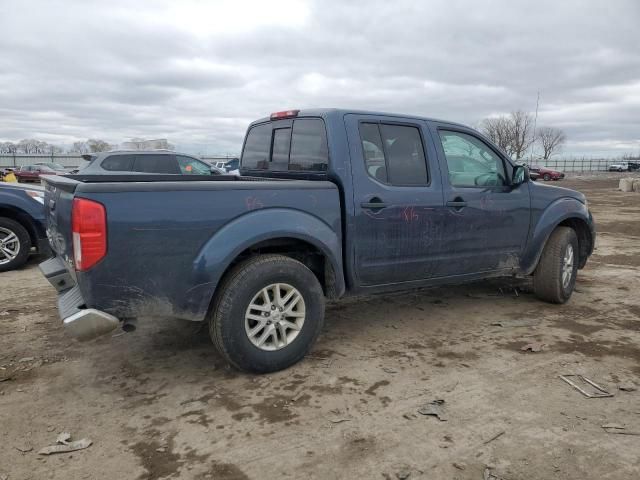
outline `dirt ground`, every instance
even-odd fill
[[[483,479],[490,472],[500,479],[640,479],[640,435],[640,404],[640,391],[623,391],[618,388],[640,386],[640,194],[616,191],[618,175],[572,177],[558,184],[586,192],[599,232],[596,252],[578,278],[576,291],[568,305],[559,306],[542,303],[526,292],[516,294],[509,281],[495,282],[341,301],[328,307],[326,329],[309,357],[286,371],[264,376],[245,375],[227,367],[205,334],[186,322],[145,319],[137,332],[81,344],[64,337],[56,310],[56,294],[39,273],[36,258],[23,270],[0,274],[0,479],[263,479],[278,478]],[[586,398],[557,377],[569,373],[584,374],[614,394],[611,398]],[[87,450],[44,457],[37,450],[54,443],[60,432],[94,441]],[[445,422],[417,411],[433,400],[444,400]],[[540,320],[538,326],[502,327],[495,321]],[[520,348],[533,341],[546,344],[542,352],[524,352]],[[626,429],[603,429],[605,424],[616,424]]]

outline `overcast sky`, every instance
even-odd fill
[[[343,107],[417,114],[476,124],[484,117],[519,109],[535,111],[537,90],[541,91],[538,124],[564,128],[569,138],[565,154],[614,155],[640,152],[640,4],[639,0],[577,1],[373,1],[188,1],[60,1],[0,0],[0,141],[36,137],[59,145],[94,136],[117,144],[131,137],[167,138],[181,149],[195,153],[238,153],[248,122],[280,109],[312,107]]]

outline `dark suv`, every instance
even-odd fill
[[[90,162],[87,166],[81,169],[80,174],[112,174],[116,173],[166,174],[220,175],[224,172],[193,156],[166,150],[154,150],[152,151],[114,151],[83,155],[84,159]]]

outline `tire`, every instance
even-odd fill
[[[551,179],[551,178],[549,174],[544,174],[543,176],[543,180],[546,181],[552,180]]]
[[[17,238],[17,253],[13,259],[7,261],[7,255],[3,253],[0,256],[0,272],[12,270],[22,266],[27,260],[31,247],[31,239],[26,229],[19,223],[9,218],[4,217],[0,217],[0,242],[12,234]],[[15,250],[15,244],[14,242],[12,245]]]
[[[576,232],[568,227],[557,227],[550,236],[545,246],[533,276],[534,293],[540,299],[547,302],[558,304],[562,304],[568,301],[575,287],[577,272],[579,248]],[[570,278],[564,279],[563,275],[565,263],[568,255],[571,255]],[[573,254],[567,253],[570,247]]]
[[[306,355],[317,338],[323,326],[325,301],[322,288],[315,275],[303,263],[283,255],[271,254],[253,257],[235,267],[225,278],[217,294],[209,320],[209,333],[215,346],[228,362],[240,370],[255,373],[267,373],[284,369],[296,363]],[[288,286],[302,296],[291,313],[299,317],[290,317],[276,307],[275,288],[276,283],[281,296],[286,299]],[[302,322],[297,330],[286,330],[284,337],[296,334],[287,344],[282,343],[283,336],[278,322],[280,314],[287,324],[298,322],[302,313]],[[266,332],[266,328],[276,329],[275,336],[269,335],[261,347],[257,343]],[[274,322],[261,330],[256,316],[263,322]],[[266,288],[270,301],[268,305],[261,294]],[[259,332],[251,340],[249,332],[255,329]],[[266,310],[248,310],[250,305]],[[273,316],[266,320],[261,317],[272,312]],[[251,312],[252,319],[244,318]]]

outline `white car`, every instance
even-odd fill
[[[621,162],[619,163],[615,163],[610,165],[609,164],[608,171],[616,171],[620,172],[629,170],[629,167],[627,163]]]

